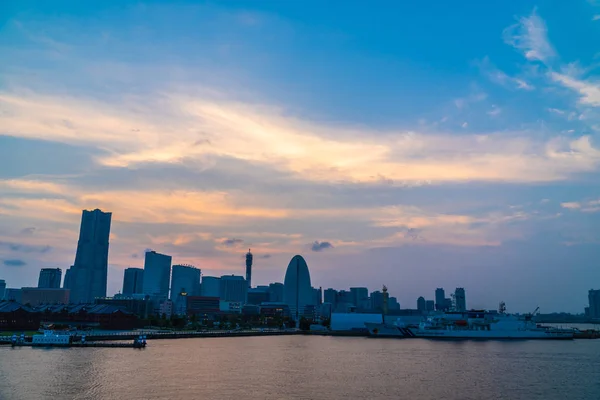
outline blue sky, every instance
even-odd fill
[[[513,311],[581,311],[587,303],[587,290],[600,285],[600,3],[582,0],[526,2],[380,2],[375,6],[360,2],[95,2],[4,2],[0,10],[0,98],[0,275],[11,288],[35,284],[39,267],[69,267],[74,258],[81,209],[100,208],[113,213],[108,292],[119,291],[124,267],[142,266],[145,248],[173,255],[174,262],[195,264],[207,275],[243,272],[243,253],[250,246],[256,254],[255,283],[281,282],[288,261],[296,252],[305,255],[315,285],[326,287],[368,286],[373,291],[385,283],[404,307],[415,307],[418,295],[432,298],[435,287],[466,287],[469,306],[494,308],[503,299]]]

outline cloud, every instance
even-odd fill
[[[503,110],[495,105],[492,105],[492,109],[486,113],[492,117],[495,117],[501,114],[502,111]]]
[[[35,232],[36,228],[34,227],[28,227],[21,230],[21,234],[26,235],[31,235]]]
[[[548,112],[555,113],[555,114],[564,115],[566,111],[558,109],[554,108],[547,108]]]
[[[550,72],[551,79],[565,86],[578,92],[580,96],[580,103],[590,105],[596,107],[600,107],[600,82],[596,82],[587,80],[580,80],[567,75],[554,72]]]
[[[46,253],[52,250],[52,247],[48,245],[40,246],[36,246],[18,243],[0,241],[0,246],[7,248],[12,251],[24,253]]]
[[[596,199],[594,200],[587,200],[580,202],[569,202],[561,203],[561,207],[573,210],[577,210],[582,212],[591,213],[600,212],[600,199]]]
[[[528,60],[545,62],[552,58],[557,54],[549,42],[547,36],[547,29],[544,20],[537,15],[535,9],[529,17],[523,17],[519,18],[518,23],[505,29],[503,33],[504,41],[508,44],[523,52],[525,56]]]
[[[564,202],[560,204],[561,206],[561,207],[569,209],[579,209],[581,208],[581,204],[577,202]]]
[[[271,254],[265,254],[263,255],[262,255],[258,258],[267,259],[272,257]]]
[[[26,265],[28,264],[24,261],[19,259],[6,259],[2,261],[5,266],[16,267],[21,267]]]
[[[535,89],[535,87],[523,79],[522,78],[512,77],[508,75],[493,65],[487,56],[482,61],[477,63],[483,72],[491,81],[501,85],[509,88],[530,91]]]
[[[334,248],[333,247],[333,246],[330,242],[324,241],[323,242],[315,241],[311,246],[311,250],[314,252],[320,252],[326,249]]]
[[[592,21],[596,21],[600,20],[600,15],[595,15],[592,17]]]
[[[236,246],[244,242],[242,239],[230,238],[232,239],[225,239],[221,241],[221,245],[222,244],[229,247]]]

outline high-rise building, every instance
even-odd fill
[[[288,305],[290,309],[293,318],[297,320],[303,315],[305,307],[312,302],[312,289],[308,267],[303,257],[299,255],[295,255],[291,260],[287,268],[284,281],[284,303]]]
[[[263,303],[267,303],[270,302],[270,295],[268,290],[268,286],[265,288],[252,288],[248,290],[247,297],[247,304],[254,305],[259,305]]]
[[[330,303],[331,305],[334,310],[337,304],[337,298],[338,294],[337,290],[336,290],[332,288],[329,288],[324,291],[324,302],[326,303]]]
[[[5,296],[6,287],[6,283],[4,279],[0,280],[0,301],[3,300],[4,300]]]
[[[63,284],[63,288],[66,289],[70,289],[71,285],[71,279],[73,268],[73,266],[72,266],[65,271],[65,272]]]
[[[457,288],[456,287],[454,297],[455,295],[455,310],[459,312],[465,312],[466,310],[466,304],[465,289],[463,288]]]
[[[124,275],[122,293],[124,295],[143,294],[143,278],[144,270],[141,268],[128,268],[124,270]]]
[[[22,289],[20,288],[6,288],[5,291],[5,300],[12,301],[19,303],[22,303]]]
[[[589,290],[588,294],[589,306],[589,318],[596,319],[600,319],[600,290]]]
[[[173,312],[178,315],[182,315],[186,314],[187,296],[200,296],[200,277],[201,273],[200,269],[187,265],[175,265],[172,267],[171,290],[171,298],[174,308]]]
[[[312,288],[313,294],[313,298],[311,304],[314,305],[318,305],[322,304],[323,300],[322,293],[322,289],[320,286],[317,290],[317,288]]]
[[[380,291],[375,291],[370,294],[371,301],[371,309],[378,312],[382,312],[383,311],[384,299],[383,293]]]
[[[171,273],[171,266],[172,256],[161,254],[154,251],[149,251],[145,253],[145,257],[143,279],[143,293],[148,295],[155,301],[163,301],[168,299]]]
[[[391,310],[400,310],[400,303],[398,302],[396,297],[389,297],[388,305],[388,309]]]
[[[21,290],[21,302],[24,304],[28,304],[34,307],[43,304],[69,304],[69,289],[53,288],[33,288],[23,287]]]
[[[269,302],[271,302],[282,303],[283,301],[284,285],[281,283],[275,282],[277,283],[270,283],[269,286]]]
[[[436,310],[440,310],[441,311],[445,310],[446,305],[445,298],[445,292],[443,288],[437,288],[435,291],[435,306]]]
[[[431,312],[435,310],[435,304],[434,300],[426,300],[426,310],[427,312]]]
[[[38,281],[38,288],[60,288],[62,279],[62,270],[59,268],[41,268]]]
[[[238,302],[242,304],[246,303],[247,299],[247,291],[248,287],[244,277],[240,276],[230,275],[226,275],[220,277],[220,300],[226,302]]]
[[[249,289],[251,286],[252,266],[253,260],[253,256],[249,249],[248,253],[246,255],[246,259],[245,257],[246,263],[246,281]]]
[[[203,276],[201,286],[201,297],[209,297],[220,298],[220,278],[211,276]]]
[[[417,300],[417,307],[418,311],[422,313],[426,313],[427,311],[427,307],[425,298],[421,296]]]
[[[96,297],[106,297],[108,262],[109,240],[112,213],[101,212],[98,208],[92,211],[83,210],[79,237],[74,265],[70,269],[68,284],[71,302],[76,303],[92,303]]]
[[[352,302],[356,307],[360,307],[361,303],[366,299],[369,297],[368,289],[364,287],[354,287],[349,289],[352,295]]]

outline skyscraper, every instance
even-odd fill
[[[69,285],[71,303],[92,303],[96,297],[106,297],[108,262],[109,240],[112,213],[103,213],[99,208],[92,211],[83,210],[79,237],[74,265],[70,268]]]
[[[303,314],[305,307],[312,302],[312,290],[309,271],[306,263],[302,256],[296,255],[291,260],[287,268],[284,281],[284,301],[289,307],[293,318],[297,320]]]
[[[364,287],[351,287],[350,291],[352,295],[352,303],[353,303],[355,307],[360,308],[362,303],[363,303],[363,300],[368,299],[369,296],[368,289]]]
[[[225,275],[220,277],[220,300],[230,302],[239,302],[243,304],[247,301],[247,291],[248,287],[245,279],[241,276],[229,275]]]
[[[143,294],[143,276],[144,270],[141,268],[128,268],[124,270],[124,275],[122,293],[124,295],[129,296],[133,294]]]
[[[63,284],[63,288],[68,289],[72,288],[71,287],[71,279],[73,268],[73,266],[72,266],[65,271],[65,272]]]
[[[427,307],[425,298],[421,296],[417,300],[417,307],[418,311],[422,313],[426,313],[427,311]]]
[[[53,288],[60,288],[62,277],[62,270],[59,268],[41,268],[38,281],[38,288],[46,288],[44,289]]]
[[[322,289],[320,286],[317,290],[317,288],[312,288],[313,294],[313,298],[311,304],[314,305],[321,305],[323,301],[322,290]]]
[[[174,313],[178,315],[186,314],[187,296],[196,296],[200,295],[200,279],[201,271],[193,266],[187,265],[174,265],[172,268],[171,291],[171,299],[173,303]]]
[[[220,278],[211,276],[203,276],[201,286],[201,296],[206,297],[215,297],[220,298]]]
[[[431,312],[435,310],[435,304],[434,300],[426,300],[426,308],[427,312]]]
[[[251,286],[252,266],[253,260],[253,256],[249,249],[248,253],[246,255],[246,281],[249,289],[253,286]]]
[[[171,266],[172,256],[161,254],[154,251],[149,251],[145,253],[145,257],[143,279],[143,292],[148,295],[156,301],[160,302],[168,299],[169,295],[169,290],[171,270]]]
[[[466,304],[465,289],[463,288],[456,288],[455,291],[455,307],[456,311],[461,312],[465,312],[466,310]]]
[[[283,302],[284,285],[281,283],[277,282],[275,283],[270,283],[269,286],[269,302],[276,302],[280,303]]]
[[[446,305],[445,298],[445,292],[443,288],[437,288],[435,291],[435,306],[436,310],[445,310]]]
[[[331,288],[329,288],[324,291],[324,302],[332,304],[332,307],[335,311],[335,307],[337,306],[337,297],[338,293],[335,289]]]
[[[600,319],[600,290],[589,290],[588,294],[589,306],[589,317],[593,319]]]

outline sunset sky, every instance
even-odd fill
[[[589,288],[600,289],[600,1],[341,1],[103,2],[7,0],[0,5],[0,274],[9,287],[35,286],[40,267],[68,268],[74,260],[82,208],[113,212],[109,260],[109,295],[121,290],[124,267],[142,267],[146,248],[174,256],[172,262],[194,264],[206,275],[244,274],[244,254],[250,247],[255,255],[253,284],[281,281],[291,256],[302,253],[309,265],[313,286],[343,288],[366,285],[372,292],[385,283],[404,308],[415,308],[418,295],[432,300],[435,287],[465,287],[468,306],[494,308],[504,299],[509,311],[583,312]]]

